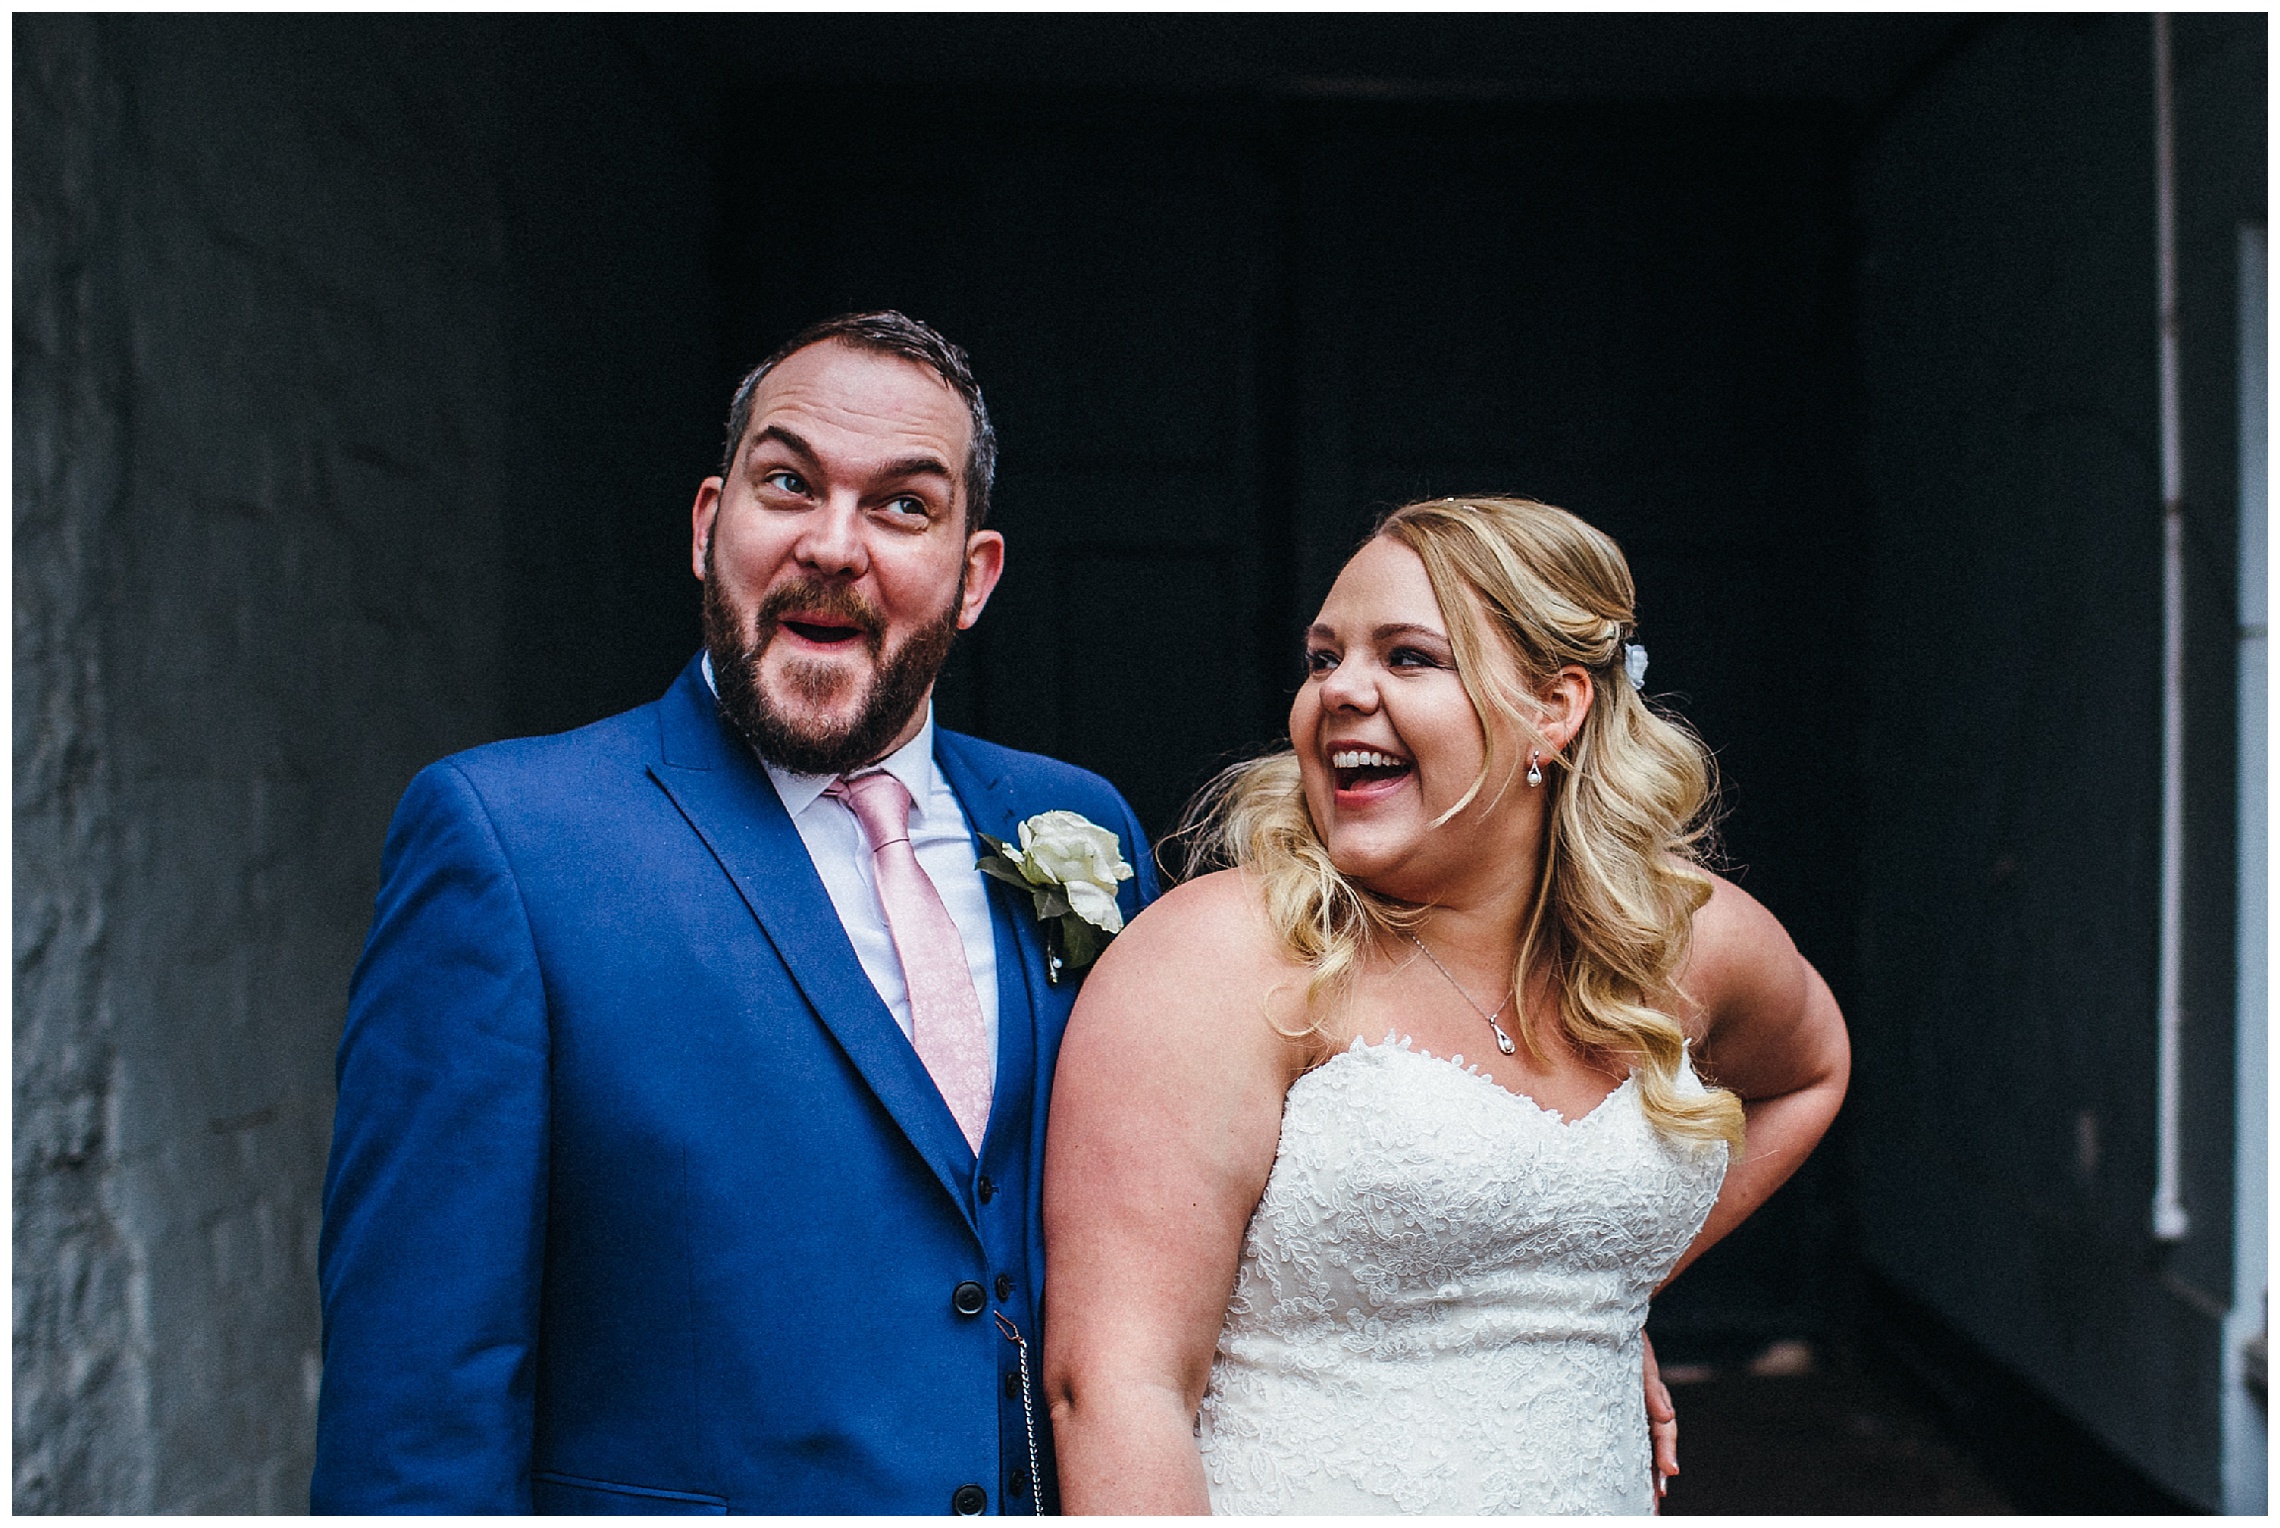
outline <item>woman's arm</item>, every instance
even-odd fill
[[[1685,985],[1703,1021],[1697,1059],[1707,1074],[1742,1097],[1748,1135],[1741,1159],[1730,1168],[1710,1217],[1677,1266],[1672,1278],[1751,1214],[1803,1163],[1832,1121],[1845,1095],[1851,1057],[1843,1018],[1828,987],[1769,911],[1744,891],[1719,877],[1710,900],[1696,915]]]
[[[1209,1508],[1193,1427],[1237,1269],[1242,1239],[1275,1158],[1284,1092],[1303,1064],[1300,1050],[1270,1029],[1262,1004],[1283,973],[1257,911],[1238,877],[1225,872],[1175,889],[1134,920],[1090,972],[1069,1024],[1055,1077],[1043,1191],[1047,1261],[1044,1384],[1052,1416],[1063,1510],[1072,1513],[1207,1513]],[[1277,995],[1279,1011],[1304,987],[1301,979]]]

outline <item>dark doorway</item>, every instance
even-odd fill
[[[733,354],[756,357],[812,317],[859,307],[897,306],[938,324],[972,351],[1004,441],[996,520],[1011,544],[1006,581],[942,687],[948,724],[1087,765],[1118,783],[1159,838],[1216,766],[1281,738],[1303,624],[1373,516],[1410,498],[1442,493],[1519,491],[1573,508],[1619,537],[1638,572],[1652,689],[1704,731],[1726,772],[1731,868],[1781,916],[1842,993],[1849,973],[1857,717],[1844,656],[1861,578],[1846,302],[1845,119],[1829,108],[1692,105],[1619,110],[1435,101],[1216,100],[1051,90],[905,94],[887,123],[833,109],[840,92],[751,86],[728,100],[731,121],[770,119],[769,151],[723,159],[721,273]],[[1673,1291],[1657,1322],[1773,1335],[1819,1332],[1835,1205],[1818,1168]]]

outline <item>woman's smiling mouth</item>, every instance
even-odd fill
[[[1413,771],[1413,762],[1406,757],[1383,750],[1353,745],[1334,744],[1327,750],[1338,794],[1342,798],[1365,800],[1397,788]]]

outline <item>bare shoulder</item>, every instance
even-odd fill
[[[1227,870],[1200,877],[1169,890],[1138,915],[1111,944],[1087,982],[1086,996],[1091,997],[1095,983],[1121,991],[1128,989],[1168,992],[1216,988],[1254,976],[1271,978],[1289,965],[1274,936],[1255,888],[1237,871]]]
[[[1810,972],[1784,927],[1757,899],[1728,879],[1713,874],[1711,899],[1694,914],[1687,966],[1681,981],[1706,1027],[1715,1028],[1722,1018],[1738,1012],[1789,1008],[1801,1001]]]
[[[1840,1094],[1849,1068],[1849,1042],[1840,1010],[1828,986],[1769,910],[1734,884],[1718,878],[1710,901],[1696,913],[1694,943],[1684,981],[1698,1009],[1696,1037],[1704,1042],[1702,1054],[1721,1082],[1748,1100],[1767,1098],[1833,1080]]]
[[[1086,979],[1070,1024],[1069,1043],[1083,1053],[1103,1044],[1132,1060],[1152,1051],[1200,1049],[1223,1060],[1235,1051],[1278,1066],[1287,1045],[1266,1021],[1266,1005],[1279,988],[1305,978],[1280,948],[1255,888],[1237,871],[1222,871],[1181,884],[1158,898],[1113,940]]]
[[[1754,896],[1726,878],[1711,873],[1712,895],[1693,917],[1694,942],[1698,955],[1720,958],[1746,958],[1759,945],[1768,945],[1793,953],[1794,947],[1778,920]]]

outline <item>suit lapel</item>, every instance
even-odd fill
[[[720,721],[698,666],[692,663],[660,704],[661,753],[651,773],[727,873],[820,1020],[972,1224],[970,1179],[974,1157],[935,1084],[863,970],[796,828],[759,761]]]
[[[1074,986],[1055,987],[1045,980],[1047,950],[1030,900],[992,877],[985,880],[1000,935],[1000,1073],[992,1110],[995,1119],[1017,1080],[1003,1062],[1015,1052],[1009,1042],[1016,1024],[1026,1027],[1033,1088],[1039,1094],[1032,1107],[1042,1108],[1042,1091],[1051,1084],[1046,1066],[1049,1010],[1057,1001],[1063,1009],[1073,1000]],[[978,835],[985,832],[1005,842],[1018,842],[1019,813],[1003,775],[977,767],[965,744],[969,740],[936,726],[936,760],[960,802],[976,838],[977,857],[981,851]],[[1004,960],[1008,934],[1017,960]]]

